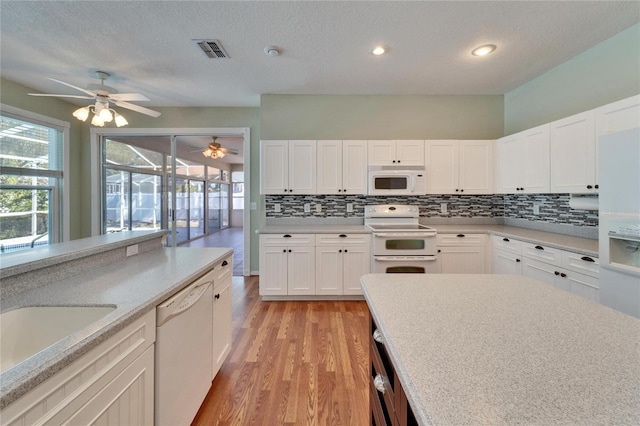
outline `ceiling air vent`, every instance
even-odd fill
[[[200,47],[200,48],[208,57],[212,59],[229,58],[229,56],[222,46],[219,40],[211,39],[213,40],[191,40],[196,44]]]

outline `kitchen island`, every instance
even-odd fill
[[[371,313],[372,321],[381,333],[379,337],[417,422],[424,425],[464,425],[563,424],[578,425],[599,424],[640,425],[640,320],[526,277],[509,275],[370,274],[362,277],[362,288]]]

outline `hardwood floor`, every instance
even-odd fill
[[[262,302],[258,293],[258,276],[246,277],[233,277],[233,345],[230,353],[192,424],[203,425],[369,425],[369,394],[368,309],[365,301]]]

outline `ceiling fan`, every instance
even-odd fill
[[[205,157],[216,158],[223,158],[227,154],[238,155],[238,151],[222,147],[217,141],[216,143],[217,137],[212,137],[212,141],[202,153]]]
[[[114,88],[105,85],[104,81],[110,77],[109,73],[102,71],[96,71],[96,77],[101,80],[100,84],[90,84],[86,90],[73,85],[53,78],[48,79],[67,86],[84,93],[85,95],[50,94],[34,93],[27,93],[32,96],[56,97],[65,98],[90,99],[95,100],[95,104],[76,110],[73,115],[84,122],[87,118],[90,112],[94,112],[95,116],[92,124],[100,126],[114,118],[114,113],[117,127],[127,124],[123,117],[110,108],[110,102],[120,107],[128,109],[153,117],[159,117],[161,113],[141,106],[130,103],[130,101],[150,101],[147,97],[138,93],[120,93]],[[99,117],[103,124],[96,123],[96,117]],[[121,117],[120,124],[118,118]]]

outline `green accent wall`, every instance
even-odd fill
[[[484,95],[480,96],[362,95],[261,95],[261,139],[339,139],[493,139],[503,136],[503,96]]]
[[[544,74],[509,92],[504,95],[504,134],[508,135],[594,108],[635,95],[640,94],[640,24],[636,24],[552,69]]]

